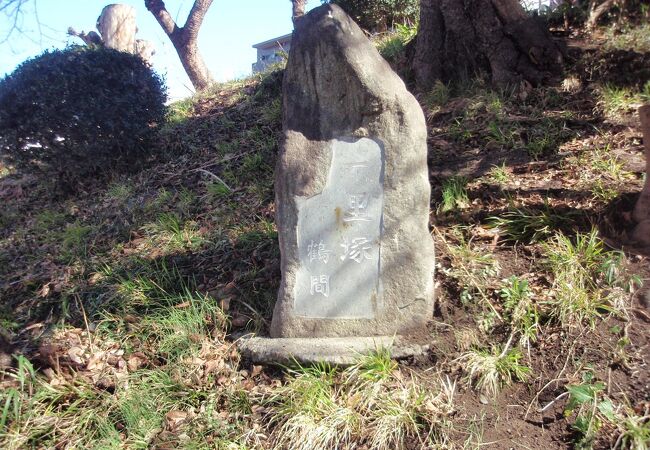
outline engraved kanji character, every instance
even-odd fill
[[[339,258],[342,260],[349,259],[353,260],[358,263],[365,259],[370,260],[370,256],[368,252],[371,248],[370,241],[364,237],[360,237],[352,239],[351,244],[346,237],[341,245],[344,249],[345,254]]]
[[[308,246],[308,253],[309,261],[312,262],[315,260],[321,261],[327,264],[329,260],[329,258],[331,251],[326,249],[325,245],[324,245],[322,240],[316,243],[312,240]]]
[[[348,194],[348,209],[344,215],[343,220],[347,222],[354,221],[368,221],[372,220],[368,217],[367,206],[368,208],[368,197],[369,197],[367,193],[360,193],[358,194]]]
[[[330,288],[329,284],[330,276],[328,275],[320,275],[318,276],[310,276],[311,285],[310,286],[310,293],[312,296],[317,293],[327,297],[329,296]]]

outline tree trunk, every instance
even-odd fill
[[[68,27],[68,35],[78,37],[87,45],[93,47],[105,47],[138,55],[146,62],[151,64],[151,58],[155,51],[153,44],[149,41],[134,38],[137,32],[136,19],[136,10],[132,6],[121,4],[113,4],[105,7],[98,18],[96,26],[100,34],[93,31],[88,33],[78,32],[72,27]]]
[[[213,0],[195,0],[184,26],[179,28],[166,8],[163,0],[145,0],[145,6],[152,13],[171,41],[191,82],[197,91],[203,90],[213,83],[211,75],[198,49],[198,34],[203,20]]]
[[[136,18],[136,12],[135,8],[129,5],[121,4],[112,4],[104,7],[97,21],[97,28],[106,47],[125,52],[135,53],[135,35],[137,31]]]
[[[650,220],[650,104],[642,106],[638,110],[643,136],[643,141],[645,150],[646,168],[646,172],[645,185],[635,206],[633,217],[635,221],[639,223],[645,221]]]
[[[299,17],[304,15],[305,13],[306,0],[291,0],[292,2],[292,21],[295,22],[295,20]]]
[[[418,86],[422,90],[428,90],[436,80],[448,81],[458,79],[466,79],[482,73],[490,75],[492,82],[501,86],[518,83],[525,80],[537,86],[551,72],[560,71],[563,61],[562,53],[539,18],[528,17],[518,0],[421,0],[420,11],[420,29],[417,37],[413,59],[413,68]]]
[[[199,91],[203,90],[210,86],[214,82],[208,69],[198,49],[197,43],[195,39],[189,40],[171,38],[172,42],[178,54],[184,69],[196,90]]]
[[[606,0],[601,3],[598,3],[598,0],[591,0],[589,4],[589,14],[586,25],[588,29],[593,30],[595,27],[600,17],[610,9],[617,3],[617,0]]]

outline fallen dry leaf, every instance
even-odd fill
[[[83,348],[74,346],[76,347],[72,347],[67,351],[67,355],[70,360],[76,364],[80,365],[84,365],[84,360],[83,356],[85,352]]]
[[[259,365],[253,365],[251,375],[251,377],[254,377],[258,375],[262,372],[263,368],[263,366]]]
[[[130,373],[136,371],[147,363],[147,359],[145,355],[141,352],[137,352],[129,356],[127,360],[127,367]]]
[[[168,412],[165,416],[165,424],[167,429],[171,431],[175,430],[186,421],[188,417],[188,413],[184,411],[177,410],[173,410]]]

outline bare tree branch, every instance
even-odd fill
[[[187,37],[196,38],[198,35],[199,30],[202,23],[207,12],[213,1],[214,0],[195,0],[195,1],[191,9],[185,24],[183,27],[184,32],[187,33]]]
[[[160,0],[145,0],[145,6],[154,16],[164,31],[169,36],[178,34],[182,31],[177,25],[165,6],[164,1]]]
[[[182,28],[177,25],[167,10],[163,0],[145,0],[145,6],[152,13],[167,35],[174,46],[183,66],[195,89],[200,90],[207,88],[213,81],[199,51],[197,41],[199,30],[206,14],[213,0],[195,0],[189,14],[185,24]]]
[[[28,3],[26,2],[30,0],[0,0],[0,12],[5,12],[9,8],[13,7],[12,11],[5,13],[8,15],[13,15],[17,12],[19,12],[23,4]]]
[[[6,17],[12,21],[11,25],[5,35],[0,41],[0,43],[4,43],[8,41],[13,32],[17,31],[22,34],[19,24],[19,21],[22,16],[22,7],[30,0],[0,0],[0,12],[6,15]]]

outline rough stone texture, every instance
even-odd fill
[[[650,219],[650,104],[647,104],[640,107],[638,111],[643,138],[645,152],[646,166],[646,178],[644,187],[635,206],[633,217],[637,222],[642,222]],[[650,236],[648,236],[647,240],[650,240]]]
[[[640,194],[635,206],[633,213],[634,220],[638,223],[632,233],[632,238],[640,245],[650,247],[650,103],[640,107],[638,112],[642,131],[645,151],[646,167],[646,176],[644,188]]]
[[[324,362],[334,365],[351,365],[358,361],[361,356],[383,348],[389,350],[393,358],[398,359],[421,355],[428,351],[429,346],[407,341],[400,337],[383,337],[323,338],[318,339],[302,338],[281,338],[273,339],[253,337],[240,339],[237,344],[244,357],[255,363],[270,364],[291,365],[296,363],[305,364]]]
[[[273,317],[271,336],[277,338],[407,335],[421,330],[432,315],[434,255],[433,241],[428,230],[430,187],[428,179],[425,118],[418,103],[364,35],[360,28],[336,5],[326,4],[297,19],[284,81],[284,139],[276,172],[276,214],[282,258],[282,281]],[[350,187],[346,176],[339,173],[333,158],[335,146],[355,154],[371,141],[381,150],[381,160],[368,156],[368,172],[360,179],[358,191],[368,195],[368,211],[381,200],[383,206],[380,212],[369,214],[370,220],[379,220],[378,239],[369,239],[366,264],[377,254],[380,262],[375,274],[368,268],[360,277],[349,278],[345,283],[347,299],[333,296],[337,287],[332,284],[329,291],[337,306],[328,314],[323,314],[324,287],[317,287],[314,296],[319,305],[311,309],[302,299],[296,304],[296,291],[310,288],[296,285],[309,243],[319,245],[321,237],[299,227],[300,210],[312,199],[320,197],[304,216],[324,225],[323,245],[344,216],[364,201],[357,198],[336,196]],[[348,265],[339,265],[339,273],[346,273],[356,262],[344,261]],[[367,298],[370,287],[376,284],[375,297]],[[377,164],[381,165],[379,181],[373,171]],[[371,233],[373,228],[369,225],[355,230]],[[331,257],[341,258],[341,248],[335,246],[339,253],[330,253]],[[338,205],[329,204],[328,195],[335,201],[345,203]],[[356,305],[345,311],[345,301]]]

